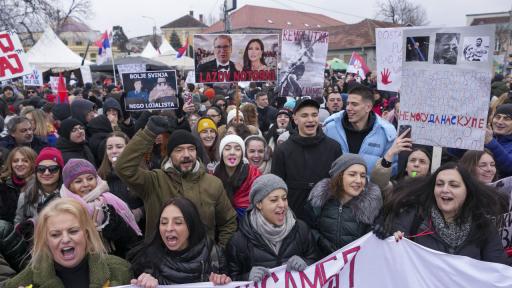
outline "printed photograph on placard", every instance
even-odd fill
[[[124,86],[127,92],[125,100],[126,111],[135,111],[157,109],[178,109],[177,90],[176,71],[172,70],[167,71],[158,71],[134,73],[126,73],[122,75]]]
[[[429,47],[430,37],[426,36],[416,36],[414,37],[407,37],[406,42],[407,40],[406,51],[406,62],[412,62],[416,61],[423,62],[428,62]]]
[[[470,62],[487,62],[489,53],[489,36],[473,36],[471,37],[464,37],[463,46],[463,60]]]
[[[433,61],[434,64],[442,64],[457,65],[457,60],[458,55],[460,40],[460,33],[436,33],[435,45]]]

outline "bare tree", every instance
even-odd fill
[[[385,0],[377,2],[378,11],[376,17],[397,24],[417,26],[427,25],[428,23],[426,10],[419,4],[414,4],[406,0]]]
[[[48,25],[58,34],[62,33],[61,29],[66,22],[71,18],[79,20],[84,20],[88,18],[92,15],[91,10],[91,4],[90,0],[67,0],[63,1],[55,0],[0,0],[0,7],[2,7],[2,13],[0,13],[0,30],[16,30],[20,36],[22,41],[30,45],[35,43],[34,33],[42,31]]]

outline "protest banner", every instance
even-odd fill
[[[59,78],[58,76],[54,77],[55,76],[50,76],[50,78],[49,85],[51,89],[53,94],[57,95],[58,93],[58,88]]]
[[[292,96],[296,97],[309,96],[314,98],[323,97],[324,81],[324,74],[329,40],[327,32],[304,30],[292,30],[284,29],[282,32],[282,44],[280,66],[278,90],[280,96]]]
[[[136,64],[121,64],[117,65],[117,69],[119,73],[120,74],[133,73],[146,72],[146,66],[147,65],[138,63]]]
[[[24,86],[43,86],[43,77],[42,72],[37,69],[33,67],[31,67],[31,73],[23,76],[23,82]]]
[[[305,269],[303,272],[287,272],[284,265],[270,270],[270,276],[265,277],[260,283],[244,282],[234,282],[222,287],[251,288],[263,287],[302,288],[318,287],[322,288],[345,287],[361,288],[374,287],[385,288],[408,287],[460,287],[471,288],[512,287],[512,268],[506,265],[480,261],[467,257],[447,254],[435,251],[415,243],[405,238],[398,243],[391,237],[385,240],[380,240],[370,232],[364,236]],[[194,283],[181,285],[162,285],[158,287],[179,287],[183,288],[202,287],[217,287],[210,283]],[[127,285],[121,287],[136,287]]]
[[[92,76],[90,68],[90,66],[82,66],[81,65],[80,70],[82,76],[82,80],[84,84],[87,83],[93,83]]]
[[[399,116],[399,124],[412,125],[412,138],[414,143],[434,146],[478,150],[482,150],[484,145],[484,138],[487,120],[492,72],[492,63],[488,61],[467,60],[462,49],[462,44],[466,39],[483,38],[488,39],[487,53],[494,51],[494,25],[479,25],[470,27],[409,29],[403,30],[402,51],[402,63],[401,104]],[[411,43],[416,43],[417,49],[409,49]]]
[[[194,37],[195,83],[233,82],[246,81],[258,82],[275,81],[277,78],[277,56],[279,49],[279,35],[275,34],[196,34]]]
[[[15,31],[2,31],[0,34],[0,81],[13,78],[20,77],[27,74],[30,74],[32,71],[22,45]]]
[[[160,109],[178,109],[176,70],[163,70],[161,71],[157,71],[133,73],[128,73],[122,74],[123,83],[125,90],[127,93],[125,100],[125,107],[127,111],[134,111]]]
[[[398,92],[400,88],[401,84],[402,54],[402,34],[403,28],[376,28],[376,51],[377,73],[377,88],[380,90]]]
[[[504,248],[508,248],[508,249],[512,248],[512,187],[512,175],[511,177],[507,177],[499,180],[490,184],[492,186],[496,188],[500,192],[509,197],[510,200],[508,212],[504,214],[496,220],[496,224],[499,230],[501,237],[502,243]]]

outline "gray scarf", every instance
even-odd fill
[[[287,236],[294,226],[296,222],[295,218],[292,212],[288,208],[287,212],[284,225],[276,226],[268,222],[261,213],[258,209],[254,208],[250,214],[250,221],[255,230],[261,235],[264,240],[274,252],[278,255],[279,250],[281,246],[283,239]]]
[[[439,210],[435,206],[431,210],[431,214],[433,225],[438,235],[447,243],[453,248],[457,248],[465,241],[469,234],[471,227],[471,219],[470,219],[461,225],[454,223],[447,223]]]

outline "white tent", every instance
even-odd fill
[[[60,70],[73,70],[78,68],[81,66],[82,58],[65,45],[54,32],[51,28],[47,28],[43,35],[31,49],[27,53],[28,59],[30,64],[36,67],[39,71],[43,72],[51,69]],[[84,65],[91,65],[91,61],[85,60]]]
[[[194,59],[186,56],[183,56],[179,58],[176,58],[176,55],[160,55],[158,56],[152,58],[152,59],[163,63],[171,67],[176,67],[176,69],[185,70],[193,70],[194,68]]]
[[[155,57],[159,55],[158,51],[155,49],[151,43],[152,42],[148,42],[148,43],[140,55],[141,56],[147,58],[151,58]]]
[[[159,48],[161,55],[176,55],[177,53],[177,52],[169,43],[165,38],[166,37],[162,36],[162,43]]]

